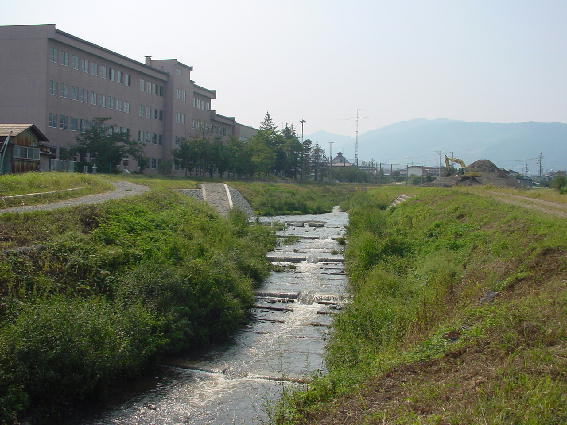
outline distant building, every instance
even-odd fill
[[[31,171],[38,171],[45,168],[49,169],[49,159],[54,156],[49,145],[47,145],[48,139],[34,124],[0,124],[0,170],[1,174],[26,172]],[[42,167],[42,163],[47,164]]]
[[[438,167],[414,166],[408,166],[406,169],[401,169],[400,174],[405,176],[406,175],[409,177],[413,176],[422,177],[435,177],[439,176],[440,168]],[[445,172],[443,168],[441,173]]]
[[[332,167],[349,167],[354,165],[348,161],[343,155],[340,151],[331,162]]]
[[[128,132],[132,138],[144,143],[144,154],[149,160],[148,173],[156,172],[161,162],[173,160],[173,152],[181,140],[196,137],[242,138],[241,131],[248,137],[249,127],[238,124],[235,118],[218,114],[211,106],[217,92],[196,84],[191,78],[193,68],[174,59],[157,60],[148,55],[142,63],[57,29],[55,25],[0,26],[0,117],[0,121],[34,123],[56,148],[56,154],[59,159],[62,150],[73,145],[78,133],[89,128],[94,117],[109,117],[113,132]],[[139,165],[131,158],[124,158],[123,168],[136,171]]]

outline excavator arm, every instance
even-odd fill
[[[462,169],[466,169],[466,166],[463,160],[457,158],[449,157],[445,155],[445,164],[447,168],[450,168],[451,164],[452,163],[456,163],[460,165]]]

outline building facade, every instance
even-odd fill
[[[197,85],[191,78],[192,68],[174,59],[156,60],[148,56],[142,63],[64,32],[51,25],[0,26],[0,92],[0,123],[27,122],[35,124],[56,148],[57,158],[64,156],[66,150],[74,144],[78,132],[88,129],[95,117],[108,118],[114,132],[129,132],[130,137],[144,143],[144,155],[148,160],[146,172],[155,173],[165,161],[173,162],[173,153],[181,140],[196,137],[240,137],[240,127],[249,135],[248,127],[239,125],[234,118],[218,114],[211,106],[217,92]],[[134,160],[125,158],[123,167],[136,172],[140,165]]]

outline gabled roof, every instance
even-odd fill
[[[0,123],[0,137],[6,137],[10,134],[10,137],[15,137],[26,130],[31,128],[31,131],[35,133],[39,141],[49,141],[47,137],[33,124],[4,124]]]

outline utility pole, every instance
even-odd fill
[[[306,122],[303,118],[300,120],[301,126],[301,140],[303,144],[304,138],[304,123],[306,123]]]
[[[356,114],[356,122],[355,141],[355,163],[358,168],[358,146],[359,124],[359,110],[357,107]]]
[[[538,157],[539,173],[539,177],[541,178],[543,174],[543,165],[542,167],[543,154],[541,151]]]
[[[333,162],[332,153],[332,145],[336,142],[329,142],[330,152],[330,165],[332,168],[332,160]]]
[[[435,151],[439,156],[439,171],[438,175],[440,179],[441,176],[442,160],[442,151],[438,150],[440,151]]]

